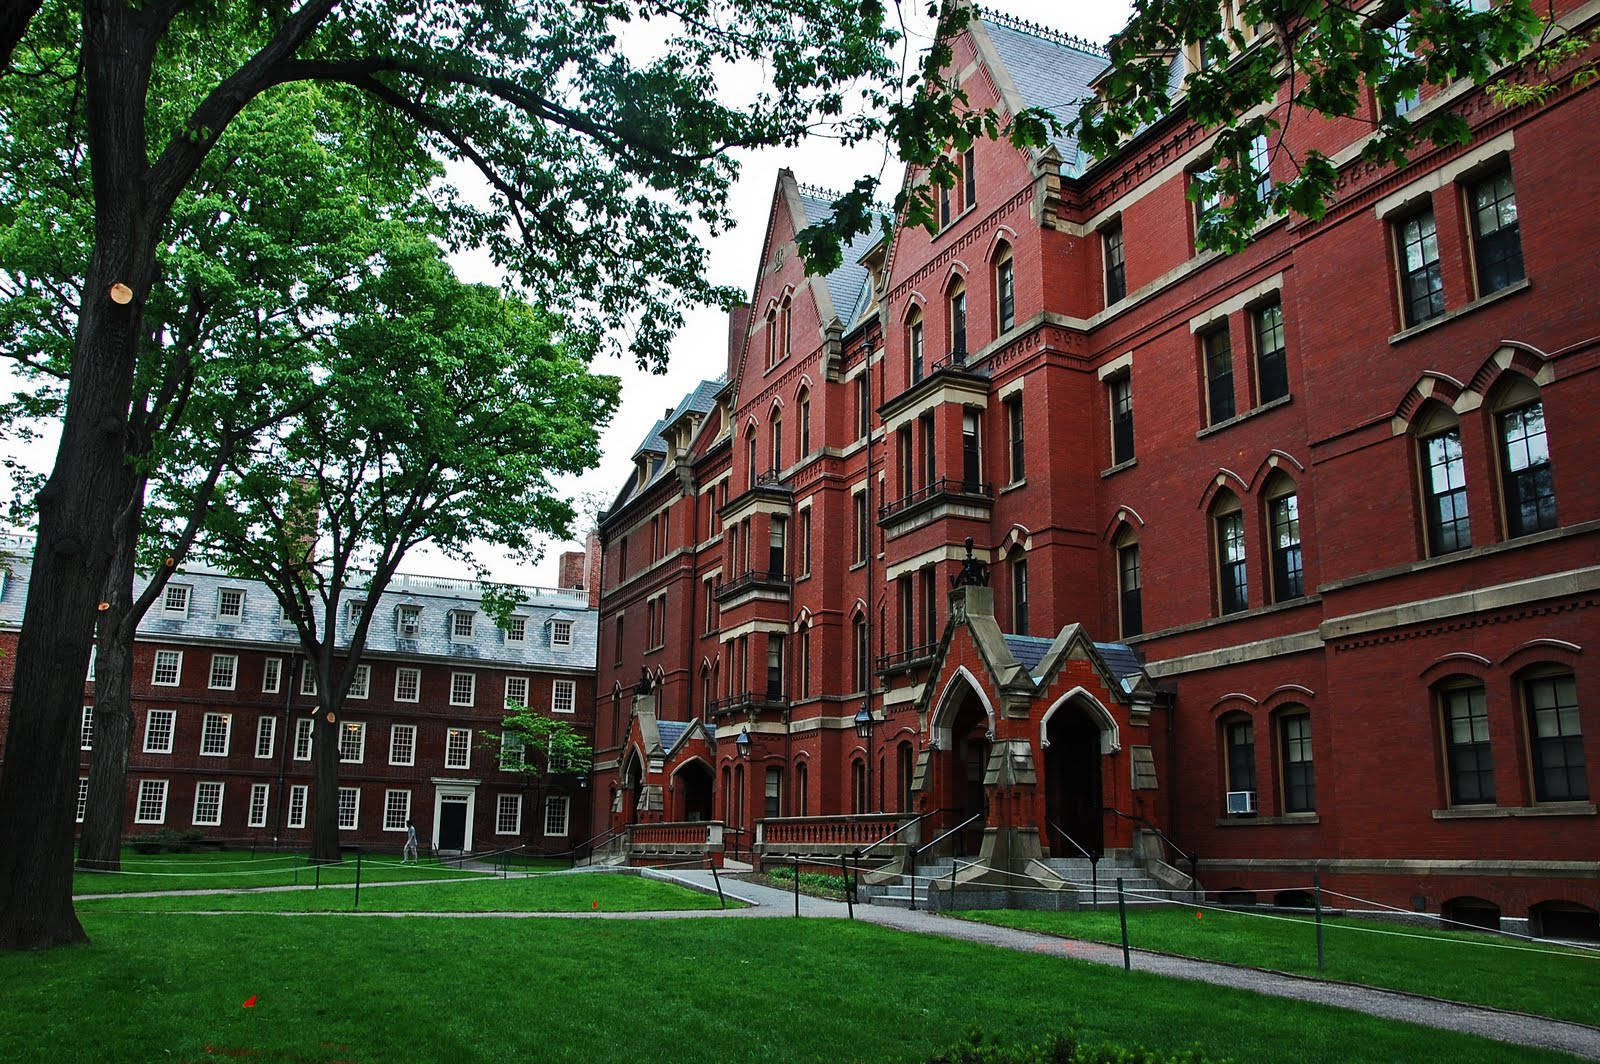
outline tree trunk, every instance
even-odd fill
[[[112,560],[112,519],[120,509],[126,421],[145,301],[152,281],[156,236],[147,218],[143,179],[147,166],[144,112],[152,47],[148,32],[129,7],[85,4],[83,61],[96,208],[95,246],[86,274],[65,415],[54,469],[38,499],[39,527],[17,655],[3,773],[0,777],[0,949],[38,949],[87,940],[71,904],[72,847],[79,752],[75,738],[99,593]]]
[[[336,863],[342,860],[338,836],[338,790],[339,738],[335,712],[327,707],[328,697],[320,699],[313,730],[313,752],[314,780],[312,790],[312,836],[311,861]],[[319,682],[319,689],[328,691],[327,678],[323,677]]]
[[[78,868],[119,871],[127,793],[126,781],[133,727],[131,700],[134,631],[138,620],[133,617],[132,590],[137,528],[142,507],[135,503],[132,512],[116,531],[116,555],[105,584],[103,601],[110,607],[101,613],[96,655],[93,747],[90,760],[88,800],[79,839]]]

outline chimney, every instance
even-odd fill
[[[598,609],[600,598],[601,542],[597,530],[591,530],[588,536],[586,546],[586,562],[585,585],[588,590],[589,607]]]
[[[564,590],[582,590],[585,586],[585,575],[586,551],[568,551],[562,553],[559,560],[559,587]]]
[[[738,357],[749,326],[751,315],[751,306],[744,304],[737,304],[729,312],[728,357],[728,379],[732,380],[736,374]]]

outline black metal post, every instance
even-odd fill
[[[708,856],[708,863],[713,874],[714,881],[717,891],[721,908],[726,909],[726,899],[720,883],[720,879],[715,860]]]
[[[1096,911],[1098,908],[1098,897],[1097,870],[1098,858],[1091,857],[1090,861],[1091,865],[1091,875],[1092,901]]]
[[[1320,873],[1314,873],[1313,880],[1313,893],[1316,927],[1316,937],[1317,965],[1319,972],[1324,970],[1324,950],[1320,880]]]
[[[362,865],[362,851],[358,849],[357,854],[356,873],[354,891],[354,900],[353,909],[359,911],[359,894],[361,885]]]
[[[910,874],[910,902],[909,909],[914,912],[917,908],[915,895],[918,861],[921,847],[917,846],[911,851]]]
[[[315,874],[314,889],[320,889],[320,871],[323,864],[319,861],[315,863]]]
[[[794,914],[797,919],[800,914],[800,859],[798,853],[794,860]]]
[[[1120,924],[1121,928],[1121,941],[1125,970],[1131,970],[1131,962],[1126,914],[1125,898],[1122,877],[1118,876],[1116,880]]]
[[[842,883],[847,905],[847,918],[853,920],[853,913],[854,899],[852,893],[846,854],[841,853],[840,859]]]

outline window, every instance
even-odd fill
[[[135,812],[135,823],[148,824],[159,824],[164,822],[168,787],[168,780],[140,780]]]
[[[366,607],[366,600],[356,599],[346,601],[345,608],[346,622],[347,626],[352,632],[357,626]]]
[[[1250,152],[1250,163],[1253,173],[1257,175],[1256,194],[1258,200],[1264,204],[1268,202],[1273,185],[1270,170],[1270,148],[1267,134],[1260,133],[1252,140]]]
[[[937,619],[938,594],[935,567],[930,565],[919,570],[923,611],[922,627],[923,643],[928,646],[934,643],[941,637]]]
[[[471,729],[453,727],[446,730],[445,768],[450,769],[465,769],[470,767],[470,753]]]
[[[1238,499],[1226,493],[1213,511],[1217,556],[1220,612],[1224,615],[1245,610],[1248,606],[1248,578],[1245,551],[1243,514]]]
[[[388,831],[405,832],[411,816],[411,791],[406,789],[390,789],[385,791],[383,830]]]
[[[551,795],[546,798],[544,834],[551,837],[565,837],[568,833],[570,798],[565,795]]]
[[[419,636],[421,626],[420,621],[421,607],[413,605],[401,605],[397,611],[397,635],[403,638],[414,639]]]
[[[1315,778],[1309,713],[1284,714],[1280,720],[1280,736],[1282,760],[1283,810],[1288,813],[1306,813],[1315,811]]]
[[[1478,290],[1480,297],[1501,290],[1523,279],[1525,275],[1520,242],[1520,230],[1510,169],[1501,169],[1473,183],[1469,189]]]
[[[781,332],[779,354],[780,361],[788,356],[792,347],[792,301],[786,296],[781,307]]]
[[[551,640],[552,646],[561,647],[571,646],[572,640],[573,623],[568,620],[554,620],[551,626]]]
[[[783,450],[783,437],[782,414],[781,409],[774,409],[770,418],[771,449],[769,467],[772,471],[778,471],[784,469]]]
[[[810,507],[799,511],[799,528],[801,555],[800,562],[800,575],[810,575],[811,571],[812,549],[812,515]]]
[[[267,823],[267,816],[270,793],[270,785],[265,783],[256,783],[251,785],[247,824],[248,828],[264,828]]]
[[[995,269],[995,285],[997,304],[997,333],[1003,333],[1015,327],[1015,297],[1014,260],[1010,247],[1002,247]]]
[[[1415,54],[1412,45],[1409,18],[1402,17],[1385,32],[1385,40],[1392,65],[1398,65],[1412,59]],[[1398,94],[1392,105],[1392,111],[1397,116],[1403,116],[1418,106],[1421,96],[1413,90]]]
[[[1431,208],[1399,221],[1395,229],[1400,261],[1401,291],[1404,324],[1408,327],[1417,325],[1443,314],[1445,308],[1441,267],[1434,216]]]
[[[526,640],[526,634],[527,618],[518,616],[507,618],[506,626],[503,631],[504,643],[509,644],[524,644]]]
[[[1126,297],[1125,254],[1122,224],[1119,220],[1107,226],[1101,233],[1102,247],[1105,275],[1106,305],[1111,306]]]
[[[505,682],[504,704],[509,707],[524,707],[528,706],[529,680],[526,676],[507,676]]]
[[[852,814],[858,815],[866,813],[868,808],[868,793],[865,764],[864,760],[858,759],[852,762],[851,771]]]
[[[1274,492],[1269,490],[1268,506],[1273,599],[1279,602],[1301,597],[1305,594],[1302,549],[1298,510],[1298,497],[1293,484],[1281,479]]]
[[[414,703],[419,701],[420,693],[420,669],[415,667],[400,667],[396,669],[395,679],[394,700],[398,702],[405,702]]]
[[[940,224],[939,228],[942,233],[948,226],[952,215],[951,200],[951,189],[940,187],[939,194]]]
[[[500,735],[500,745],[498,763],[501,770],[509,770],[525,764],[525,743],[523,739],[507,731],[502,731]]]
[[[350,699],[364,700],[369,697],[371,673],[371,665],[362,664],[357,666],[352,678],[347,695]]]
[[[907,352],[909,379],[912,384],[920,382],[923,376],[924,363],[923,324],[919,310],[910,321],[908,327]]]
[[[784,696],[784,657],[785,641],[783,635],[769,634],[767,638],[767,662],[765,692],[767,700],[776,701],[782,700]]]
[[[766,315],[766,364],[769,369],[776,364],[778,358],[777,325],[776,309],[769,309]]]
[[[231,730],[231,714],[219,713],[205,713],[203,720],[200,754],[207,756],[227,756],[229,749]]]
[[[391,728],[391,737],[389,751],[389,764],[396,766],[414,766],[416,739],[416,726],[409,724],[393,724]]]
[[[1258,402],[1264,404],[1284,397],[1289,394],[1282,308],[1281,300],[1275,300],[1256,309],[1253,314],[1255,336]]]
[[[307,785],[292,785],[290,791],[290,798],[287,819],[287,827],[293,829],[301,829],[305,827],[308,789]]]
[[[1232,418],[1236,411],[1234,396],[1232,359],[1228,326],[1224,325],[1205,334],[1202,339],[1207,387],[1208,423],[1213,425]]]
[[[80,824],[84,821],[86,810],[88,794],[88,777],[79,777],[75,815],[75,822]]]
[[[366,722],[359,722],[346,721],[341,723],[339,737],[339,750],[341,763],[351,763],[358,764],[364,762],[364,753]]]
[[[614,664],[620,665],[623,659],[624,631],[625,616],[619,614],[614,632]]]
[[[214,690],[233,690],[236,685],[238,657],[234,654],[212,654],[208,687]]]
[[[163,612],[167,614],[186,617],[190,598],[190,587],[186,585],[169,584],[165,590],[163,600]]]
[[[314,720],[310,718],[301,718],[296,721],[295,739],[293,756],[296,761],[310,761],[313,741]]]
[[[757,471],[757,443],[754,424],[752,423],[746,434],[746,456],[747,488],[752,488],[756,485]]]
[[[460,610],[451,611],[451,641],[456,642],[470,642],[474,637],[474,621],[475,615],[472,611]]]
[[[242,618],[244,605],[245,593],[242,589],[223,588],[218,591],[217,617],[220,621],[229,622],[237,622]]]
[[[799,670],[799,697],[803,699],[811,696],[811,635],[810,626],[799,629],[797,655]]]
[[[854,515],[854,562],[859,564],[866,561],[869,547],[869,531],[866,492],[861,491],[853,494],[852,499]]]
[[[1120,634],[1125,637],[1141,634],[1143,630],[1142,614],[1140,548],[1138,540],[1131,528],[1125,527],[1115,541],[1118,577],[1120,624]]]
[[[1023,407],[1022,393],[1018,392],[1005,400],[1008,430],[1010,467],[1010,483],[1016,483],[1023,481],[1025,477],[1025,451]]]
[[[787,575],[787,519],[777,515],[772,515],[769,524],[769,553],[767,569],[770,575],[781,577]]]
[[[575,712],[575,680],[558,680],[553,681],[552,693],[551,712],[561,714],[571,714]]]
[[[779,818],[782,814],[782,769],[775,767],[767,767],[764,776],[764,817],[769,818]]]
[[[1130,461],[1135,457],[1134,419],[1131,386],[1131,374],[1124,373],[1108,381],[1111,410],[1112,444],[1112,462],[1114,466]]]
[[[1027,561],[1020,552],[1016,552],[1010,562],[1013,634],[1029,635],[1028,600],[1028,580]]]
[[[150,709],[147,714],[143,753],[171,754],[173,748],[176,710]]]
[[[353,787],[339,787],[338,792],[338,829],[343,830],[354,830],[358,827],[359,817],[359,788]]]
[[[311,662],[307,660],[302,669],[300,691],[301,696],[316,696],[318,691],[317,677],[315,669]]]
[[[1450,801],[1451,805],[1495,803],[1495,791],[1491,748],[1483,687],[1476,685],[1447,688],[1442,695]]]
[[[275,744],[275,734],[276,718],[268,715],[263,715],[258,718],[257,738],[254,756],[258,759],[270,759],[273,755]]]
[[[963,490],[969,492],[982,492],[981,418],[977,411],[968,409],[963,412],[962,429]]]
[[[80,726],[80,750],[92,750],[93,733],[94,709],[92,705],[83,707]]]
[[[520,795],[508,794],[497,795],[495,830],[496,835],[519,835],[521,830],[522,799]]]
[[[963,208],[968,209],[976,205],[976,183],[975,148],[969,147],[963,155],[962,168],[964,180],[964,190]]]
[[[1534,789],[1537,801],[1585,801],[1589,796],[1587,785],[1575,678],[1570,673],[1532,677],[1522,684],[1528,712],[1534,772]]]
[[[915,644],[915,586],[911,575],[902,575],[896,581],[898,590],[900,633],[899,645],[902,650],[907,650]]]
[[[871,404],[870,397],[869,380],[864,370],[856,379],[855,387],[856,409],[856,438],[865,438],[868,434],[870,427]]]
[[[98,645],[91,645],[85,680],[86,684],[95,682],[95,674],[96,670]],[[0,570],[0,577],[3,577],[4,570]]]
[[[158,686],[176,686],[180,683],[182,656],[182,651],[166,650],[156,650],[152,675],[152,684]]]
[[[960,364],[964,359],[968,349],[967,338],[967,305],[965,287],[958,285],[949,297],[950,331],[950,350],[953,363]]]
[[[1226,753],[1227,790],[1235,792],[1256,792],[1255,750],[1253,722],[1247,718],[1237,718],[1225,721],[1224,730]]]
[[[1428,552],[1436,556],[1471,547],[1472,543],[1465,480],[1465,464],[1458,425],[1451,414],[1447,420],[1434,419],[1428,426],[1429,433],[1418,440]]]
[[[196,785],[192,823],[198,826],[220,826],[223,786],[221,782],[202,781]]]
[[[475,690],[476,674],[469,672],[453,672],[451,676],[450,696],[449,703],[453,706],[471,706],[475,704]]]
[[[1497,414],[1497,422],[1508,535],[1514,537],[1556,527],[1556,503],[1541,399]]]
[[[853,622],[852,629],[854,660],[854,669],[855,691],[864,692],[869,689],[869,670],[870,666],[869,653],[868,627],[864,616],[857,615]]]
[[[283,659],[274,657],[264,659],[263,669],[262,693],[273,694],[278,693],[281,689]]]

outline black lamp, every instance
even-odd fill
[[[855,731],[858,736],[864,740],[870,740],[875,728],[875,721],[867,705],[863,705],[854,718]]]

